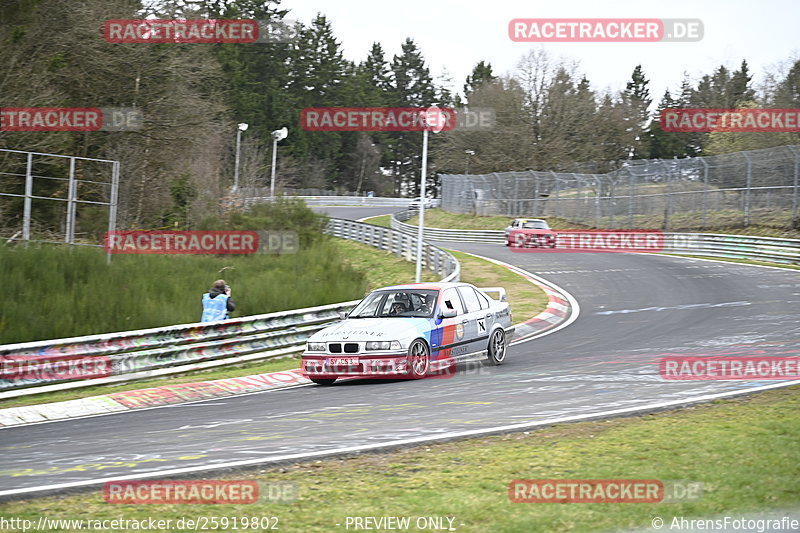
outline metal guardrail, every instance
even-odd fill
[[[0,346],[0,397],[5,398],[40,392],[87,386],[118,381],[129,381],[191,370],[200,364],[207,366],[251,360],[264,359],[300,351],[309,336],[339,318],[338,310],[351,310],[359,300],[322,306],[239,318],[209,323],[198,323]],[[416,260],[416,239],[389,229],[347,220],[331,219],[326,231],[333,236],[358,241],[393,253],[410,261]],[[425,242],[423,248],[423,265],[443,276],[442,281],[459,281],[460,265],[451,254]]]
[[[416,261],[416,236],[398,232],[384,227],[338,219],[331,219],[327,232],[334,236],[358,241],[380,249],[387,250],[409,261]],[[424,241],[423,238],[423,266],[443,276],[442,281],[458,281],[460,277],[460,266],[457,260],[449,253]]]
[[[756,260],[786,264],[800,264],[800,240],[738,235],[697,233],[664,233],[665,245],[661,253],[671,253],[685,255],[697,255],[713,257]],[[475,230],[424,228],[424,241],[445,241],[505,244],[504,232],[500,230]],[[417,227],[403,222],[416,215],[416,211],[405,211],[392,215],[391,228],[407,235],[417,235]]]
[[[338,309],[350,310],[357,301],[206,323],[198,323],[132,331],[0,346],[0,363],[3,369],[0,390],[19,389],[72,381],[80,378],[82,386],[89,386],[103,382],[118,381],[106,379],[117,376],[136,375],[136,380],[151,377],[147,372],[176,366],[176,373],[182,371],[179,366],[260,352],[265,352],[301,345],[312,334],[338,318]]]
[[[739,259],[747,259],[785,264],[800,265],[800,240],[762,237],[745,235],[737,235],[694,233],[665,233],[665,253]]]
[[[336,196],[330,195],[322,196],[291,196],[291,198],[302,199],[308,206],[346,206],[407,207],[413,199],[409,198],[379,197]],[[243,202],[244,206],[248,206],[259,203],[269,202],[271,197],[244,197]]]

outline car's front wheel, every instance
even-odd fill
[[[419,379],[424,377],[427,375],[430,365],[430,356],[428,347],[426,343],[420,339],[417,339],[410,345],[408,353],[408,376],[414,379]]]
[[[308,378],[314,383],[320,385],[328,386],[333,384],[336,380],[338,378]]]
[[[488,348],[488,353],[489,361],[494,365],[499,365],[503,363],[506,355],[506,344],[505,333],[503,329],[497,328],[490,337]]]

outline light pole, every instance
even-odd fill
[[[473,150],[464,150],[464,151],[466,155],[466,169],[465,174],[469,174],[469,157],[475,155],[475,151]]]
[[[421,277],[424,218],[426,191],[427,154],[428,136],[429,129],[435,132],[441,132],[447,122],[447,115],[434,105],[428,108],[425,112],[424,120],[422,158],[420,193],[419,223],[418,227],[417,244],[416,270],[415,281],[419,284]]]
[[[242,132],[247,130],[249,126],[247,123],[238,123],[236,143],[235,163],[234,186],[234,191],[238,191],[239,185],[239,168],[240,156],[241,134]]]
[[[270,134],[273,140],[272,163],[271,175],[270,192],[270,197],[271,201],[274,201],[275,191],[276,163],[277,142],[284,139],[288,136],[288,129],[284,127],[279,130],[275,130]]]

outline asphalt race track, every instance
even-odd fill
[[[165,469],[215,465],[244,460],[264,460],[308,452],[329,452],[348,447],[380,444],[492,427],[540,421],[576,414],[596,413],[767,385],[773,382],[711,381],[665,381],[659,377],[657,362],[664,355],[798,355],[800,347],[800,272],[645,254],[515,253],[500,245],[452,243],[452,248],[500,259],[548,279],[570,292],[580,304],[581,314],[572,325],[553,334],[511,347],[504,366],[463,369],[452,378],[414,381],[348,381],[331,387],[305,386],[219,400],[0,430],[0,491],[127,476],[141,476]],[[334,217],[359,218],[381,213],[376,208],[328,208],[324,210]]]

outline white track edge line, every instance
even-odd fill
[[[542,337],[556,332],[572,324],[580,316],[580,306],[576,298],[567,291],[554,283],[519,267],[504,262],[499,260],[467,252],[459,251],[461,253],[485,260],[504,267],[515,273],[531,278],[532,282],[537,285],[546,287],[564,297],[569,303],[571,309],[570,316],[557,327],[541,332],[533,333],[527,336],[520,337],[512,340],[509,345],[515,345]],[[514,325],[519,326],[525,322]]]

